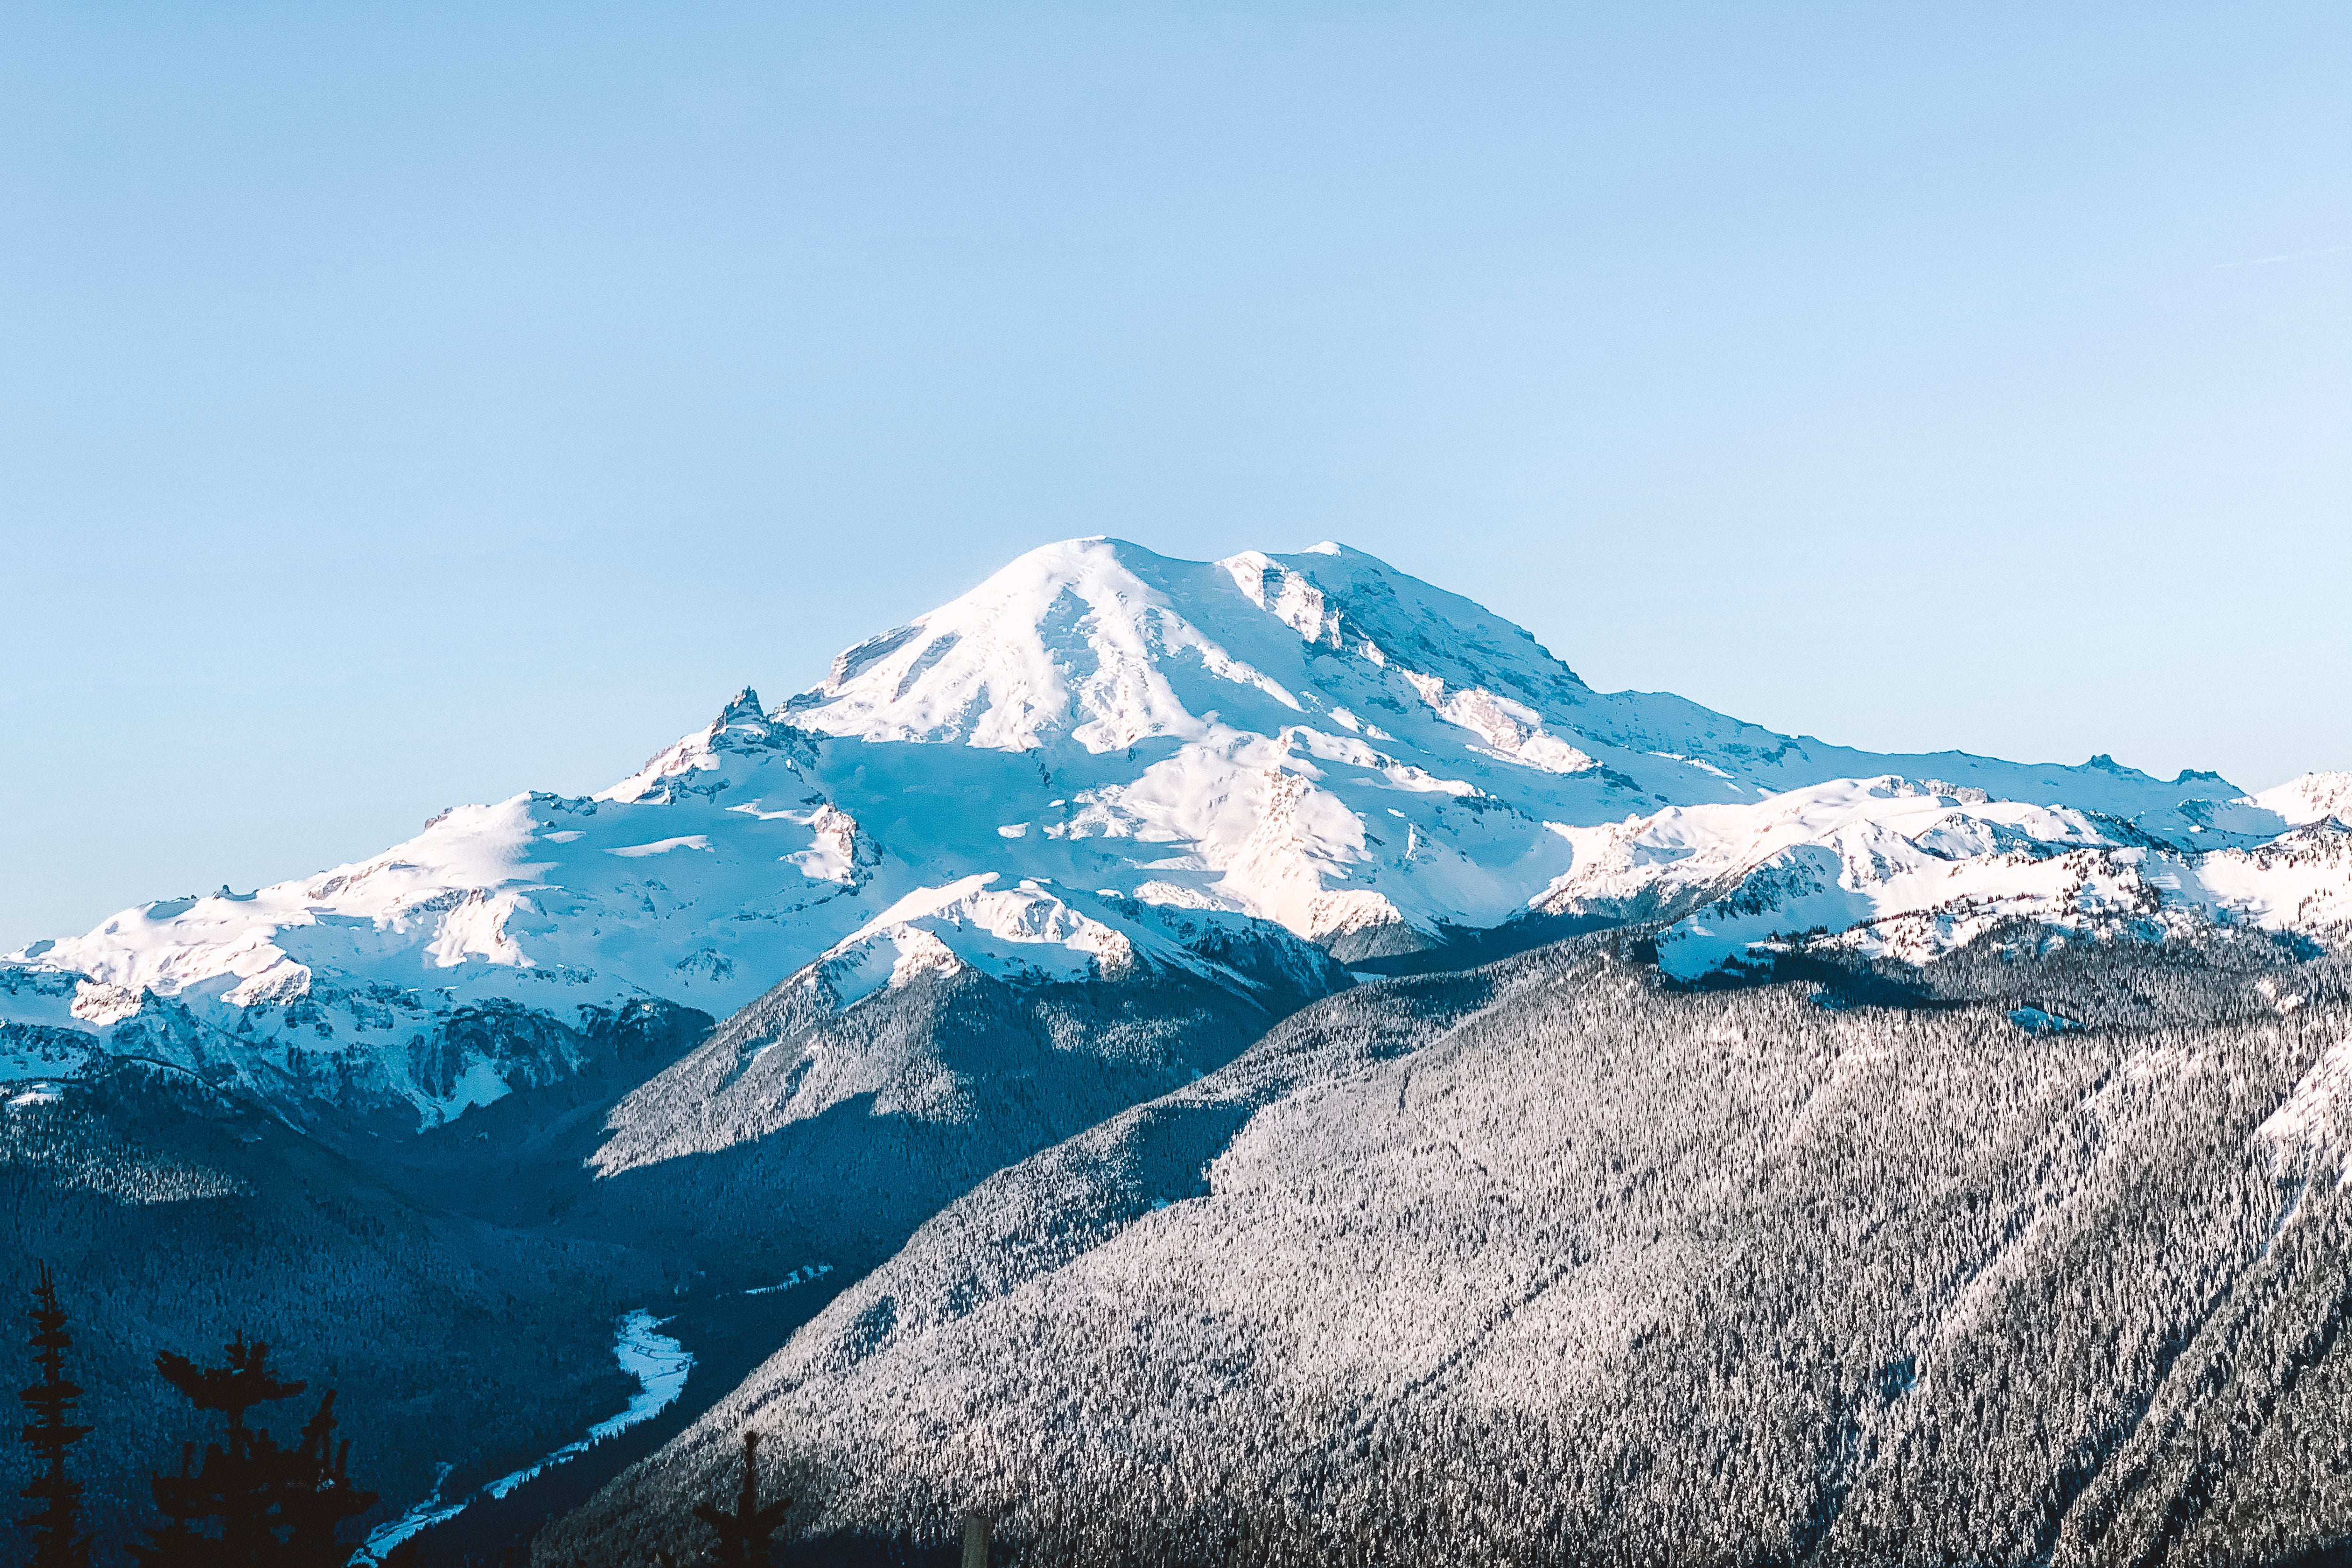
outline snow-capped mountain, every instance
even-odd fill
[[[2123,915],[2311,927],[2347,918],[2346,775],[2316,775],[2252,799],[2211,773],[2161,781],[2097,758],[2083,767],[2007,763],[1956,752],[1886,757],[1778,734],[1664,694],[1595,692],[1520,627],[1340,545],[1193,563],[1092,538],[1032,551],[955,602],[842,653],[823,682],[770,710],[747,689],[710,722],[593,798],[531,794],[446,812],[402,846],[310,878],[127,910],[80,938],[34,943],[0,966],[0,1077],[68,1071],[76,1050],[128,1048],[288,1098],[404,1102],[429,1122],[564,1068],[562,1046],[518,1058],[481,1020],[526,1015],[587,1029],[656,1001],[721,1017],[804,970],[839,1008],[914,975],[967,967],[1018,983],[1180,972],[1245,994],[1275,981],[1251,967],[1301,942],[1356,963],[1426,947],[1534,912],[1678,920],[1660,951],[1682,973],[1740,958],[1753,942],[1814,929],[1902,952],[1936,951],[2003,913],[2092,925]]]

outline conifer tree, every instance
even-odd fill
[[[35,1451],[44,1468],[20,1494],[42,1505],[40,1511],[24,1517],[20,1523],[35,1542],[30,1568],[89,1568],[90,1539],[79,1535],[80,1485],[69,1479],[65,1469],[68,1448],[89,1435],[92,1428],[72,1425],[69,1414],[83,1391],[63,1376],[63,1356],[72,1343],[48,1265],[39,1266],[31,1341],[42,1375],[41,1381],[19,1393],[30,1416],[21,1433],[22,1441]]]
[[[226,1349],[226,1366],[205,1368],[169,1352],[158,1355],[156,1370],[199,1410],[218,1413],[226,1424],[219,1440],[207,1444],[198,1467],[194,1442],[184,1445],[178,1474],[152,1478],[152,1491],[165,1523],[131,1554],[149,1568],[325,1568],[347,1563],[351,1550],[335,1540],[341,1522],[373,1507],[376,1496],[352,1488],[347,1473],[348,1442],[334,1439],[333,1391],[326,1393],[297,1447],[281,1449],[267,1429],[247,1426],[247,1413],[256,1405],[292,1398],[308,1385],[281,1379],[268,1366],[268,1344],[247,1342],[241,1332]]]
[[[719,1563],[736,1568],[765,1561],[771,1539],[792,1505],[791,1498],[781,1498],[764,1508],[759,1504],[756,1452],[761,1435],[748,1430],[743,1436],[743,1472],[737,1507],[731,1513],[708,1504],[696,1504],[694,1514],[719,1535],[717,1556]]]
[[[184,1445],[178,1475],[154,1477],[152,1485],[158,1509],[168,1522],[146,1548],[133,1547],[133,1555],[152,1568],[194,1568],[197,1563],[262,1562],[278,1539],[272,1526],[280,1468],[275,1444],[267,1431],[247,1427],[246,1415],[254,1405],[289,1398],[304,1390],[304,1383],[281,1381],[268,1369],[267,1343],[248,1343],[241,1332],[226,1349],[226,1366],[201,1369],[186,1358],[166,1351],[156,1357],[157,1372],[201,1411],[217,1412],[226,1422],[221,1440],[206,1445],[201,1468],[194,1466],[194,1443]],[[217,1524],[217,1537],[205,1527]]]
[[[355,1488],[348,1476],[349,1438],[335,1439],[334,1391],[329,1389],[303,1432],[301,1443],[290,1455],[280,1515],[289,1529],[284,1560],[293,1568],[340,1568],[350,1560],[351,1548],[338,1542],[341,1523],[365,1512],[376,1502],[376,1494]]]

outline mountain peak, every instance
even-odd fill
[[[719,752],[760,750],[773,745],[779,725],[763,710],[756,690],[747,685],[733,697],[710,723],[655,754],[635,773],[594,797],[629,803],[648,799],[664,786],[664,782],[685,774],[718,769]]]
[[[716,722],[718,727],[722,729],[742,724],[765,724],[767,718],[755,689],[747,686],[739,691],[721,711]]]
[[[1578,701],[1588,689],[1521,627],[1352,548],[1328,542],[1307,552],[1278,556],[1251,550],[1211,563],[1171,559],[1129,541],[1092,535],[1029,551],[956,600],[842,653],[821,686],[790,700],[783,710],[804,728],[870,740],[944,742],[1019,752],[1071,742],[1091,754],[1127,749],[1154,738],[1196,741],[1220,723],[1268,734],[1315,712],[1439,700],[1433,693],[1480,690],[1532,710]]]

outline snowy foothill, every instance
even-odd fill
[[[585,1035],[629,1005],[657,1000],[719,1018],[803,972],[845,1006],[910,975],[968,965],[1007,979],[1115,981],[1136,966],[1177,966],[1243,988],[1253,977],[1215,961],[1222,923],[1324,946],[1345,962],[1409,952],[1534,912],[1678,920],[1660,951],[1671,968],[1696,973],[1793,933],[1847,933],[1895,955],[1929,954],[2013,913],[2083,925],[2130,915],[2320,930],[2352,916],[2344,826],[2352,774],[2317,774],[2251,798],[2213,774],[2159,780],[2098,758],[2080,767],[2011,763],[1962,754],[1875,755],[1762,730],[1666,694],[1595,692],[1518,626],[1345,546],[1187,563],[1104,538],[1034,550],[954,602],[842,653],[821,683],[770,709],[749,691],[614,786],[589,798],[535,793],[449,810],[383,854],[268,888],[169,900],[122,911],[80,937],[32,943],[0,964],[0,1074],[70,1076],[74,1052],[132,1050],[286,1100],[373,1094],[430,1126],[562,1068],[481,1047],[463,1020],[518,1007]]]

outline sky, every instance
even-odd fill
[[[84,929],[135,901],[296,877],[388,847],[447,804],[605,786],[752,684],[772,702],[820,679],[834,651],[950,598],[1028,547],[1097,532],[1196,560],[1338,538],[1520,621],[1595,687],[1672,690],[1745,719],[1855,746],[2219,770],[2251,789],[2352,758],[2352,10],[2338,5],[1017,5],[0,4],[0,948]]]

